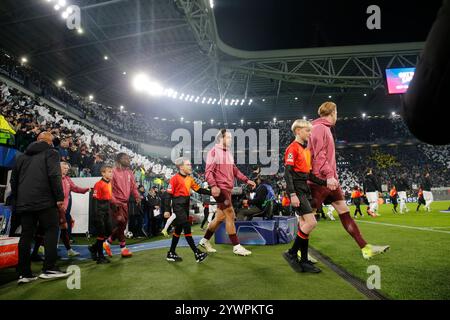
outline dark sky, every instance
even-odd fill
[[[234,47],[249,50],[260,50],[355,45],[424,41],[442,2],[441,0],[433,0],[421,1],[422,5],[418,6],[417,1],[399,0],[289,0],[215,0],[214,12],[220,35],[224,42]],[[368,6],[373,4],[378,5],[381,10],[381,30],[369,30],[366,26],[366,21],[369,16],[366,12]]]

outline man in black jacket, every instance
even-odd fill
[[[378,207],[378,201],[379,193],[381,190],[381,186],[377,178],[374,176],[371,168],[369,168],[365,177],[364,184],[364,192],[366,195],[367,199],[369,203],[369,208],[367,209],[367,213],[373,217],[380,215],[377,213]]]
[[[268,184],[260,175],[255,181],[257,185],[254,198],[249,200],[245,199],[243,202],[244,208],[238,211],[237,216],[237,220],[243,220],[250,221],[255,216],[260,215],[264,212],[265,207],[269,201],[274,201],[275,197],[274,192],[270,184]],[[246,208],[247,205],[252,206],[251,208]]]
[[[58,152],[52,148],[53,135],[48,132],[43,132],[38,136],[37,141],[29,145],[25,152],[17,158],[11,177],[11,185],[16,213],[20,215],[22,230],[19,246],[19,262],[18,269],[19,277],[18,284],[27,283],[37,279],[31,272],[30,250],[32,239],[38,225],[44,230],[45,259],[42,273],[39,277],[45,279],[61,278],[70,275],[60,271],[56,265],[57,253],[58,221],[58,207],[63,207],[64,194],[63,193],[60,163]]]

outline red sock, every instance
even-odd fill
[[[234,246],[237,245],[239,245],[239,240],[236,234],[230,234],[229,237],[231,241]]]
[[[205,239],[210,240],[210,239],[214,233],[215,232],[213,232],[208,229],[207,230],[204,236]]]
[[[361,248],[365,247],[367,243],[362,237],[362,235],[361,235],[358,227],[350,215],[348,211],[342,214],[338,214],[342,224],[347,231],[355,240],[359,246]]]

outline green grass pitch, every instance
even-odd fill
[[[319,262],[323,272],[319,274],[299,274],[292,271],[280,254],[291,245],[263,246],[248,246],[254,253],[248,257],[235,256],[229,245],[215,245],[219,253],[211,254],[202,264],[197,264],[189,248],[185,247],[176,250],[185,260],[176,264],[165,261],[166,248],[137,252],[130,260],[114,256],[111,264],[98,265],[90,261],[77,263],[81,270],[81,289],[68,290],[66,280],[40,281],[18,286],[14,277],[14,269],[0,270],[0,300],[17,299],[153,299],[161,300],[192,299],[294,299],[302,300],[315,299],[367,299],[364,295],[328,268]],[[450,202],[434,202],[431,213],[415,212],[415,204],[408,205],[411,211],[403,215],[393,215],[390,205],[382,205],[380,209],[381,216],[376,218],[366,216],[356,219],[363,235],[370,244],[390,244],[391,251],[368,261],[363,260],[359,248],[342,227],[339,221],[320,221],[310,240],[310,244],[337,264],[365,282],[368,277],[367,268],[372,265],[379,266],[381,273],[381,293],[392,299],[450,299],[450,293],[450,214],[438,212],[448,208]],[[195,225],[193,235],[202,235],[200,228]],[[38,274],[41,264],[33,264],[33,270]],[[80,238],[78,244],[87,242]]]

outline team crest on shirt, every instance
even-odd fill
[[[293,161],[293,153],[288,153],[287,161]]]

